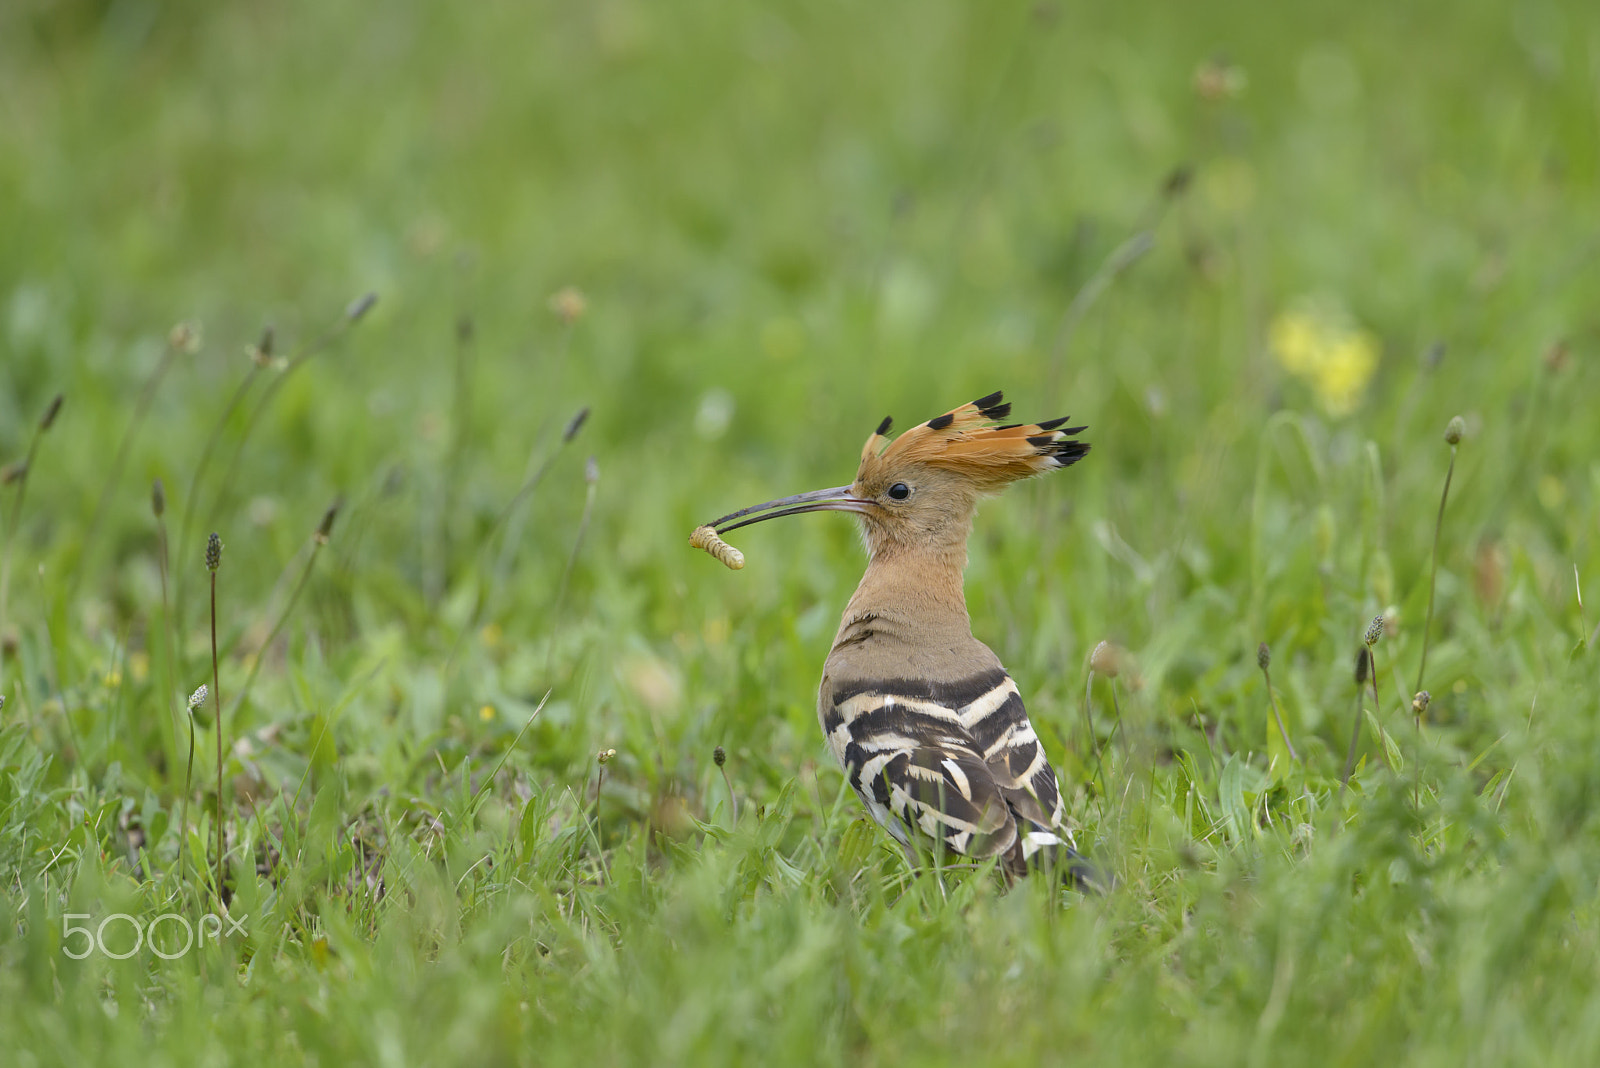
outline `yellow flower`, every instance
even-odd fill
[[[1376,368],[1378,357],[1376,344],[1368,333],[1360,332],[1343,338],[1329,349],[1316,370],[1314,383],[1325,408],[1333,415],[1347,415],[1356,408]]]
[[[1293,374],[1307,375],[1315,365],[1320,350],[1317,324],[1305,312],[1285,312],[1276,317],[1271,326],[1269,336],[1270,343],[1280,363]]]
[[[1306,381],[1313,389],[1320,404],[1327,413],[1336,417],[1350,414],[1358,407],[1378,364],[1379,352],[1377,339],[1369,332],[1360,328],[1338,305],[1325,302],[1303,302],[1279,314],[1270,325],[1268,341],[1278,362],[1290,373]]]

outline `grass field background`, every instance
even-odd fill
[[[0,613],[0,1026],[7,1063],[850,1063],[1593,1064],[1600,1049],[1600,509],[1600,18],[1587,3],[1281,5],[1037,4],[230,4],[24,0],[0,8],[0,464],[0,523],[6,578]],[[834,626],[864,562],[849,519],[815,516],[741,531],[748,568],[734,575],[685,545],[696,523],[763,499],[849,481],[862,440],[886,413],[906,425],[998,388],[1026,419],[1072,414],[1095,447],[1085,463],[1011,491],[980,514],[967,581],[974,628],[1015,675],[1061,777],[1080,840],[1119,880],[1103,897],[979,871],[914,871],[848,792],[815,725],[815,686]],[[179,954],[183,926],[217,910],[216,691],[221,690],[227,909],[243,930]],[[1450,419],[1463,427],[1440,533],[1424,719],[1413,719]],[[1375,700],[1353,677],[1363,632],[1382,613]],[[1256,653],[1261,642],[1296,760],[1277,731]],[[225,544],[215,583],[217,678],[205,542]],[[1115,679],[1087,666],[1099,641],[1117,646]],[[1339,783],[1359,715],[1358,770]]]

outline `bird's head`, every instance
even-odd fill
[[[768,519],[814,511],[848,511],[860,516],[873,558],[914,547],[937,550],[964,546],[977,500],[1021,479],[1067,466],[1086,455],[1090,445],[1072,438],[1086,427],[1064,427],[1065,418],[1032,424],[998,425],[1012,408],[998,391],[922,423],[891,440],[888,436],[892,420],[886,417],[864,444],[856,478],[852,484],[779,499],[725,516],[711,524],[718,534]]]

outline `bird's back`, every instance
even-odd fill
[[[1056,776],[1032,727],[1017,687],[993,653],[962,626],[947,633],[905,641],[892,615],[873,613],[870,619],[846,620],[828,660],[819,691],[819,719],[832,749],[857,792],[879,823],[910,849],[942,846],[948,852],[977,859],[999,856],[1016,874],[1042,863],[1075,861]]]

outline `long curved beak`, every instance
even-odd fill
[[[784,497],[726,515],[708,524],[720,534],[725,534],[733,530],[770,519],[816,511],[838,511],[862,513],[875,506],[877,502],[856,497],[852,493],[852,487],[847,485]]]

